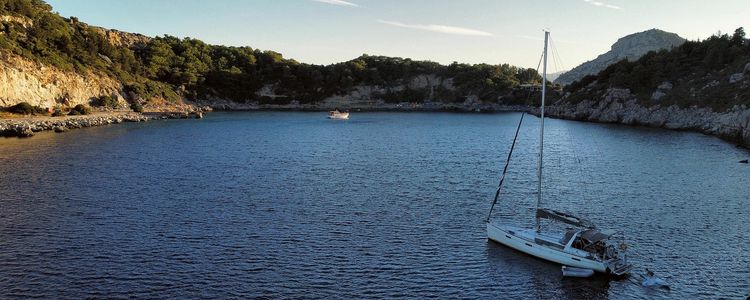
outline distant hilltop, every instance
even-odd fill
[[[578,120],[658,127],[681,130],[693,130],[719,136],[750,148],[750,45],[742,26],[731,34],[718,34],[701,41],[687,41],[669,50],[652,51],[635,60],[620,60],[594,75],[588,75],[566,86],[562,97],[547,111],[551,116]]]
[[[598,56],[596,59],[586,62],[559,76],[554,82],[563,85],[567,85],[582,78],[587,75],[595,75],[609,66],[621,60],[626,59],[634,61],[651,51],[655,51],[674,48],[684,43],[685,39],[676,34],[656,29],[653,29],[632,34],[623,37],[613,44],[610,51]]]

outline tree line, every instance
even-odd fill
[[[594,99],[608,88],[629,88],[643,104],[651,105],[655,104],[689,106],[694,105],[711,107],[718,112],[739,104],[750,104],[750,92],[740,84],[730,83],[729,78],[732,74],[742,73],[746,64],[750,63],[750,44],[746,38],[745,30],[741,27],[736,29],[732,35],[718,33],[702,41],[688,41],[674,49],[648,53],[636,61],[623,60],[610,66],[596,75],[590,75],[565,87],[565,91],[573,95],[568,99],[573,102],[588,99]],[[665,97],[655,100],[649,96],[664,82],[670,82],[674,87]]]
[[[513,89],[523,83],[538,84],[542,80],[536,70],[516,67],[506,64],[499,65],[455,63],[444,65],[429,61],[417,61],[405,58],[364,55],[349,61],[325,66],[303,63],[283,57],[281,53],[244,47],[210,45],[194,38],[179,38],[167,35],[154,38],[144,45],[136,45],[131,48],[114,46],[98,31],[74,17],[64,18],[53,12],[51,6],[41,0],[0,0],[0,14],[28,18],[34,24],[29,29],[15,22],[0,23],[0,49],[65,70],[81,72],[91,70],[108,74],[124,83],[126,96],[138,99],[160,98],[175,101],[182,97],[195,100],[213,97],[228,99],[239,102],[264,101],[268,102],[297,100],[304,103],[319,101],[329,96],[346,93],[358,85],[396,86],[407,82],[417,75],[432,74],[444,78],[452,78],[455,89],[438,89],[437,94],[443,101],[463,101],[464,95],[473,94],[484,100],[493,101],[513,93]],[[424,101],[427,90],[406,90],[382,95],[384,100],[400,102],[405,99],[415,102]],[[268,84],[273,85],[275,93],[286,97],[266,99],[256,93]]]

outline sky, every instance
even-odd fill
[[[549,64],[551,72],[570,69],[603,53],[620,37],[654,28],[676,33],[689,40],[704,39],[718,32],[731,33],[738,27],[750,27],[750,7],[747,0],[559,0],[552,1],[534,0],[449,0],[192,0],[46,0],[63,17],[75,16],[89,24],[152,36],[168,35],[197,38],[208,43],[278,51],[286,57],[305,63],[328,64],[350,60],[364,54],[406,57],[418,60],[429,60],[447,64],[452,62],[502,64],[536,68],[542,51],[543,29],[549,30],[556,52]]]

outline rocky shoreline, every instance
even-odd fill
[[[600,101],[585,100],[575,104],[568,103],[564,100],[547,108],[545,114],[551,117],[556,118],[603,123],[614,123],[635,126],[641,126],[698,132],[719,137],[723,139],[740,145],[746,148],[750,148],[750,109],[744,105],[736,106],[725,112],[714,112],[711,108],[701,107],[690,107],[684,108],[674,105],[667,106],[655,105],[650,107],[642,106],[634,95],[627,89],[620,89],[610,88]]]
[[[546,117],[600,123],[610,123],[634,126],[643,126],[673,130],[694,131],[718,137],[746,148],[750,148],[750,108],[739,106],[725,112],[715,112],[708,108],[668,106],[664,107],[659,106],[647,107],[641,106],[632,94],[627,89],[610,89],[601,101],[586,100],[576,104],[569,103],[564,100],[547,107],[545,113]],[[0,119],[0,136],[9,137],[32,137],[36,132],[47,131],[64,132],[72,129],[130,122],[143,122],[152,120],[202,118],[204,113],[213,109],[231,111],[324,111],[332,109],[329,105],[300,104],[282,105],[226,105],[222,104],[191,111],[167,112],[102,112],[84,116],[46,117],[32,117],[13,119]],[[413,105],[390,105],[359,106],[349,109],[353,111],[447,112],[529,112],[538,116],[539,109],[520,105],[476,104],[471,106],[463,105],[435,105],[426,103]]]
[[[7,137],[32,137],[36,132],[46,131],[65,132],[71,129],[99,126],[129,122],[144,122],[152,120],[169,119],[178,119],[203,118],[203,111],[193,111],[191,112],[146,112],[142,113],[128,112],[118,112],[96,113],[91,115],[77,116],[51,117],[28,117],[16,119],[0,119],[0,136]]]

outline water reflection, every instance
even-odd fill
[[[625,231],[630,245],[650,260],[632,258],[635,265],[652,267],[674,287],[671,292],[645,290],[636,282],[562,278],[560,267],[487,241],[483,220],[519,115],[359,113],[351,122],[329,122],[324,114],[261,112],[257,113],[215,113],[202,120],[153,122],[84,129],[23,139],[0,139],[0,298],[40,296],[50,298],[124,297],[163,298],[436,298],[567,299],[697,298],[744,297],[750,289],[750,227],[747,194],[750,167],[736,163],[749,153],[712,138],[697,134],[549,120],[549,158],[544,186],[551,208],[573,209],[600,225]],[[496,210],[506,218],[526,223],[533,219],[533,200],[528,197],[534,188],[536,161],[537,121],[532,117],[519,138],[518,159],[509,172],[507,198]],[[724,241],[737,241],[728,253]]]
[[[598,275],[591,278],[567,278],[562,276],[560,265],[545,261],[504,246],[496,242],[488,240],[486,250],[488,266],[490,270],[490,280],[496,282],[505,282],[508,289],[504,293],[538,299],[609,299],[610,278]],[[516,294],[518,290],[514,285],[529,285],[523,291],[536,293],[532,295]],[[513,283],[508,283],[508,276],[514,277]]]

